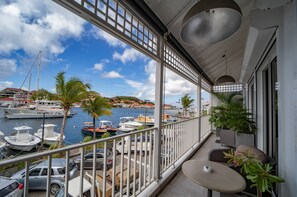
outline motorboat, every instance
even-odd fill
[[[139,115],[135,120],[137,122],[141,123],[146,126],[154,126],[154,117],[148,116]]]
[[[94,136],[93,135],[94,129],[93,122],[84,122],[84,126],[81,130],[84,135]],[[97,137],[99,138],[100,137],[105,133],[107,132],[107,130],[102,128],[97,128],[99,127],[95,128],[96,136]]]
[[[120,117],[120,120],[119,127],[121,127],[123,123],[130,122],[135,122],[134,117]]]
[[[129,132],[135,130],[136,130],[140,127],[144,125],[143,124],[139,122],[135,121],[134,117],[121,117],[120,119],[120,123],[118,129],[119,130],[125,132]]]
[[[42,139],[43,127],[44,127],[43,142],[45,144],[50,145],[58,143],[60,139],[60,133],[55,132],[54,129],[57,125],[53,124],[44,124],[44,126],[42,124],[41,126],[34,135],[39,138]],[[65,137],[63,134],[63,139],[64,141]]]
[[[7,136],[4,137],[4,139],[7,143],[9,148],[11,149],[25,151],[30,151],[38,145],[41,141],[41,139],[35,136],[30,134],[29,132],[32,128],[28,126],[20,126],[18,127],[14,127],[15,132],[16,131],[15,135]]]
[[[103,129],[107,130],[107,133],[108,131],[111,135],[115,135],[118,129],[118,128],[113,127],[113,125],[111,121],[105,120],[103,120],[99,122],[99,129]]]

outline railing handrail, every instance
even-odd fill
[[[114,136],[106,138],[100,139],[95,140],[87,142],[80,144],[71,145],[64,147],[52,150],[47,150],[43,152],[39,152],[26,155],[14,158],[1,161],[0,162],[0,167],[3,166],[20,162],[28,160],[32,160],[38,158],[44,157],[55,154],[63,152],[66,152],[75,149],[77,149],[92,145],[100,143],[105,143],[103,142],[114,140],[118,138],[135,135],[135,134],[142,133],[148,131],[155,130],[158,128],[154,127],[152,127],[150,128],[131,132]]]
[[[162,127],[164,127],[179,123],[187,122],[188,121],[197,119],[200,117],[195,117],[191,118],[179,121],[166,124],[162,125]]]

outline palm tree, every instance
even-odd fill
[[[61,128],[61,132],[60,136],[59,145],[58,147],[61,148],[63,145],[63,139],[66,122],[68,113],[72,106],[75,102],[79,102],[88,95],[87,94],[88,89],[90,89],[90,85],[89,84],[85,84],[79,79],[75,77],[70,78],[68,81],[65,81],[65,77],[64,76],[65,72],[59,72],[56,77],[56,89],[58,100],[62,101],[61,102],[61,106],[63,107],[64,111],[64,115]]]
[[[95,124],[96,118],[97,120],[100,116],[105,115],[109,116],[112,114],[111,109],[110,111],[111,106],[108,102],[108,100],[100,96],[96,96],[93,98],[90,94],[88,99],[83,101],[82,104],[83,111],[84,111],[90,115],[93,119],[93,139],[96,139]]]
[[[187,94],[185,95],[181,98],[181,102],[183,109],[183,116],[186,117],[186,115],[188,108],[192,106],[194,101],[196,101],[190,97],[189,94]]]

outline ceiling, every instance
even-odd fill
[[[237,82],[239,82],[247,38],[250,25],[249,18],[251,12],[254,8],[254,1],[250,0],[234,0],[240,7],[243,14],[243,21],[238,31],[229,38],[219,43],[213,45],[196,47],[190,46],[183,42],[180,37],[181,23],[186,13],[198,0],[144,0],[145,2],[163,23],[167,27],[168,31],[174,35],[174,36],[198,64],[213,82],[222,75],[228,74],[234,77]],[[227,65],[227,70],[226,67],[226,60],[221,56],[226,55]]]

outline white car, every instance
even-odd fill
[[[0,196],[3,197],[19,197],[23,196],[23,184],[20,183],[16,180],[11,179],[6,177],[2,177],[1,175],[0,180]]]
[[[79,197],[80,195],[80,187],[78,187],[80,184],[80,176],[74,178],[69,181],[68,197]],[[83,197],[91,197],[91,190],[92,186],[90,182],[88,182],[84,177],[83,182]],[[67,195],[64,195],[64,186],[62,186],[60,190],[57,194],[56,197],[64,197]]]
[[[147,151],[153,148],[153,139],[152,142],[149,138],[149,136],[147,136],[147,142],[146,141],[146,136],[144,135],[143,134],[142,138],[143,138],[141,143],[141,137],[139,137],[138,137],[136,141],[133,137],[131,140],[130,147],[130,149],[133,153],[136,149],[138,153],[139,153],[141,149],[142,151],[143,152],[139,154],[144,155],[145,151]],[[124,148],[122,145],[122,141],[117,142],[116,147],[116,153],[119,154],[123,152],[124,153],[128,153],[128,148],[129,150],[128,143],[130,140],[130,138],[129,137],[125,137],[124,140]]]

